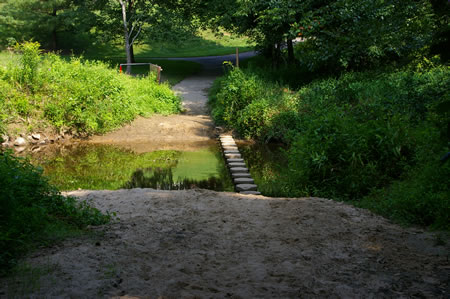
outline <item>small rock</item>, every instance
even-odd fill
[[[225,154],[225,156],[227,159],[232,158],[241,158],[243,157],[239,154],[234,154],[234,153],[232,154]]]
[[[41,142],[40,140],[38,144],[41,145],[45,145],[46,143],[46,141],[45,140],[41,140]]]
[[[235,158],[229,158],[231,159],[227,159],[228,164],[229,163],[238,162],[244,162],[244,159],[240,158],[241,159]]]
[[[19,147],[15,147],[15,151],[18,153],[20,153],[26,150],[26,146],[17,146]]]
[[[1,139],[3,140],[3,144],[4,143],[9,141],[9,136],[5,135],[1,135]]]
[[[232,167],[231,169],[230,167],[230,172],[233,173],[248,173],[248,169],[244,167]]]
[[[31,137],[35,140],[40,140],[41,136],[40,134],[36,133],[34,134],[32,134]]]
[[[24,146],[28,143],[27,142],[23,137],[19,137],[15,139],[14,144],[16,146]]]
[[[251,175],[248,173],[232,173],[232,177],[233,179],[236,178],[251,178]]]
[[[33,152],[39,152],[41,149],[42,148],[38,146],[34,146],[31,150]]]
[[[227,146],[223,147],[224,152],[225,151],[230,150],[238,150],[238,147],[234,146]]]
[[[255,191],[242,191],[238,193],[241,193],[239,194],[252,195],[261,195],[261,192]]]
[[[238,154],[241,153],[237,150],[226,150],[225,149],[224,154]]]
[[[234,178],[234,183],[237,184],[254,184],[254,180],[251,178]]]
[[[237,192],[245,191],[257,191],[257,185],[253,184],[239,184],[235,186]]]
[[[228,163],[228,167],[246,167],[246,164],[243,162],[230,162],[232,163]]]
[[[4,147],[10,147],[11,146],[9,142],[5,142],[1,144],[3,148]]]

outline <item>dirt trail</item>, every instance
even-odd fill
[[[417,229],[405,229],[367,211],[334,201],[315,198],[301,198],[289,199],[215,192],[207,190],[163,191],[148,189],[133,189],[112,191],[75,191],[66,193],[88,201],[104,212],[116,212],[118,218],[109,225],[92,229],[96,233],[35,252],[26,259],[27,263],[42,270],[39,275],[0,281],[0,298],[22,297],[43,298],[296,298],[449,298],[450,265],[449,261],[450,243],[447,236],[442,237],[447,243],[438,245],[440,236]],[[174,88],[185,97],[186,114],[166,117],[156,116],[149,119],[139,118],[130,125],[110,134],[94,138],[92,142],[121,144],[139,152],[164,148],[194,147],[210,139],[213,125],[205,110],[205,90],[218,68],[209,68],[204,73],[182,82]],[[195,85],[195,90],[187,90]]]
[[[201,298],[448,298],[450,266],[448,259],[449,246],[433,246],[436,236],[416,229],[404,229],[366,211],[345,204],[317,198],[282,199],[200,190],[178,191],[157,191],[150,188],[112,191],[75,191],[68,194],[88,200],[103,211],[115,211],[120,220],[101,228],[96,228],[97,236],[67,241],[63,244],[40,251],[27,259],[30,264],[52,270],[47,274],[41,276],[31,297],[42,298]],[[0,293],[5,297],[13,297],[15,282],[1,282]]]
[[[200,63],[203,67],[202,71],[194,76],[187,78],[173,87],[173,90],[182,97],[182,104],[185,111],[183,114],[166,116],[156,115],[149,118],[138,118],[130,124],[125,126],[120,129],[102,136],[95,136],[88,141],[94,143],[112,144],[130,149],[138,153],[151,151],[159,149],[190,150],[194,150],[206,142],[214,137],[214,124],[207,111],[208,90],[217,76],[222,73],[222,64],[225,60],[234,62],[235,57],[232,55],[225,56],[200,57],[188,58],[171,58],[171,60],[187,60]],[[241,60],[253,56],[255,53],[241,53]]]

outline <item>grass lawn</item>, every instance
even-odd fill
[[[199,32],[197,35],[187,37],[182,41],[178,43],[168,42],[157,42],[147,41],[142,44],[135,45],[134,50],[136,58],[155,57],[159,58],[182,57],[215,56],[231,54],[235,53],[237,46],[241,52],[250,51],[254,49],[254,44],[247,39],[249,38],[233,36],[223,32],[219,37],[209,30]],[[84,57],[100,58],[99,57],[111,58],[126,57],[120,39],[116,46],[111,46],[100,48],[86,50]]]

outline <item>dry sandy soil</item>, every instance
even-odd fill
[[[82,238],[67,240],[62,244],[37,251],[25,261],[39,271],[20,278],[0,281],[0,297],[65,298],[337,298],[449,298],[450,265],[449,260],[450,242],[438,246],[439,235],[417,229],[405,229],[369,212],[345,204],[319,198],[302,198],[290,199],[223,193],[205,190],[173,191],[160,191],[149,189],[134,189],[113,191],[74,191],[67,194],[89,202],[104,212],[116,212],[118,219],[105,226],[92,228],[94,233]],[[157,149],[178,149],[187,150],[211,139],[213,125],[205,110],[205,79],[200,76],[175,87],[185,98],[186,114],[179,116],[140,118],[128,126],[110,134],[94,138],[91,142],[117,144],[141,152]],[[196,86],[195,90],[189,90],[189,86]]]
[[[28,263],[52,270],[40,278],[31,298],[110,298],[115,297],[132,298],[369,298],[448,298],[449,276],[450,268],[448,259],[449,245],[435,247],[436,236],[417,229],[404,229],[366,211],[333,201],[315,198],[284,199],[200,190],[178,191],[160,191],[149,189],[134,189],[114,191],[76,191],[68,193],[90,202],[103,211],[115,211],[120,219],[108,225],[94,229],[99,234],[81,239],[69,240],[58,246],[42,250],[27,259]],[[15,284],[9,283],[10,290],[5,286],[0,293],[7,298]]]

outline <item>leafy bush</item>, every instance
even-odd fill
[[[150,77],[132,77],[118,73],[102,62],[94,61],[85,61],[74,57],[67,61],[54,54],[47,54],[41,58],[37,53],[37,43],[27,43],[22,46],[23,52],[21,56],[22,64],[31,66],[20,68],[12,63],[0,77],[0,86],[4,87],[0,93],[7,117],[2,118],[8,121],[12,121],[20,116],[43,120],[57,129],[67,129],[79,134],[85,134],[104,133],[132,120],[138,115],[148,116],[154,113],[168,114],[180,112],[180,100],[170,89],[168,85],[159,85]],[[17,72],[22,75],[16,76]]]
[[[266,188],[273,195],[293,196],[306,195],[323,196],[348,200],[361,199],[379,190],[391,190],[389,194],[399,196],[387,206],[385,202],[376,206],[394,218],[398,215],[406,222],[442,226],[445,218],[443,205],[448,205],[448,185],[436,183],[434,194],[425,186],[414,187],[414,182],[429,183],[433,177],[446,174],[447,166],[437,171],[435,166],[436,162],[448,149],[448,125],[450,118],[448,113],[440,113],[441,106],[450,99],[447,87],[450,83],[449,68],[444,66],[432,66],[419,69],[410,68],[390,73],[365,72],[361,73],[347,73],[338,78],[318,80],[294,92],[272,83],[250,70],[233,70],[216,84],[211,102],[213,116],[246,137],[267,141],[273,139],[281,141],[288,145],[286,153],[287,163],[279,175],[259,175],[263,177],[271,177],[277,188]],[[428,209],[425,216],[420,209],[425,205]],[[407,188],[411,188],[408,195],[400,196]],[[414,176],[422,170],[429,175]],[[251,92],[247,91],[246,86],[256,87]]]
[[[318,3],[302,15],[301,21],[293,25],[292,33],[297,33],[305,38],[305,42],[300,44],[300,53],[298,57],[301,63],[308,66],[310,70],[318,71],[325,67],[333,69],[364,69],[368,67],[379,67],[391,61],[410,60],[414,56],[426,52],[432,39],[435,28],[435,21],[430,1],[421,0],[413,1],[382,1],[364,0],[355,2],[350,0],[338,0],[329,2]]]
[[[26,42],[22,44],[16,44],[15,49],[21,52],[20,66],[18,72],[18,82],[30,88],[33,88],[36,79],[38,67],[40,60],[41,60],[40,55],[40,44],[37,42]]]
[[[97,209],[91,207],[85,202],[78,203],[74,198],[63,197],[55,188],[48,184],[47,179],[42,176],[41,171],[33,166],[25,160],[15,157],[8,151],[0,153],[0,185],[5,187],[0,194],[0,267],[5,270],[14,264],[17,258],[33,247],[33,244],[47,242],[51,236],[51,231],[57,227],[61,230],[80,229],[84,228],[88,225],[100,225],[109,221],[110,216],[101,214]]]

